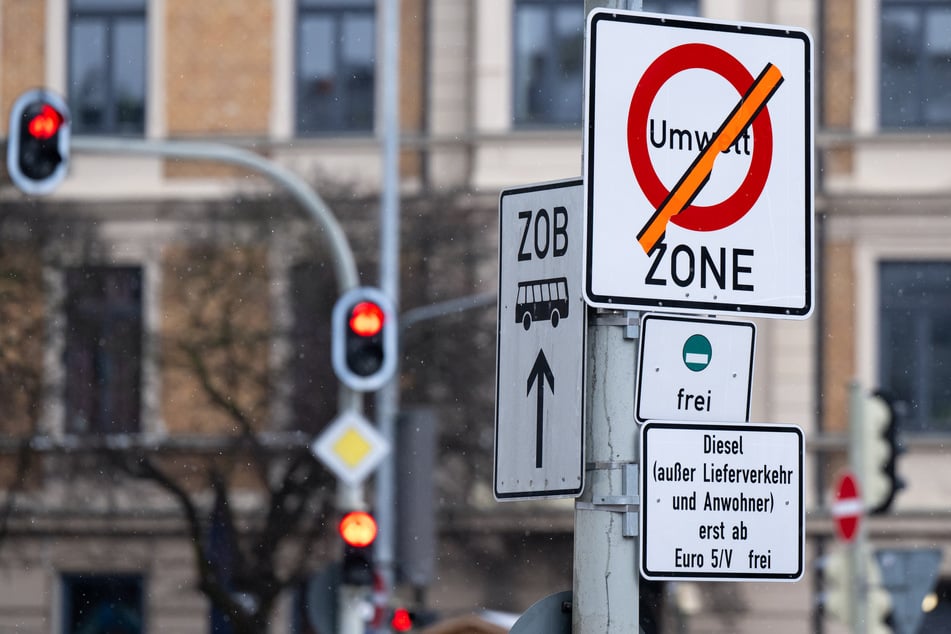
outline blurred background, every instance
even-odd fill
[[[310,442],[337,416],[339,387],[330,364],[331,310],[340,293],[326,235],[286,190],[252,170],[218,162],[84,150],[74,146],[64,180],[47,196],[25,195],[4,175],[0,189],[0,631],[35,634],[255,632],[325,634],[319,614],[334,602],[329,570],[341,557],[333,474],[311,455]],[[835,480],[847,463],[850,382],[889,395],[894,434],[885,440],[903,451],[893,465],[904,486],[865,523],[892,598],[892,632],[951,632],[951,442],[951,2],[934,0],[644,0],[645,11],[802,27],[814,35],[816,310],[808,321],[758,319],[751,420],[797,424],[806,432],[806,572],[796,584],[641,583],[642,624],[651,632],[851,632],[836,612],[829,563],[842,549],[830,511]],[[576,0],[400,0],[398,152],[400,365],[397,379],[395,592],[378,611],[410,607],[420,630],[457,617],[484,616],[453,631],[505,632],[499,613],[518,614],[545,595],[572,588],[572,501],[495,503],[492,482],[499,193],[503,188],[581,175],[584,3]],[[384,135],[381,0],[0,0],[0,118],[4,131],[14,101],[26,90],[44,86],[61,94],[70,108],[73,138],[214,141],[254,153],[305,180],[326,202],[353,247],[361,284],[378,285]],[[911,552],[927,553],[920,569],[904,571]]]

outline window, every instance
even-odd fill
[[[73,132],[78,134],[142,135],[145,129],[146,37],[146,0],[71,0],[69,22],[69,100],[73,121]]]
[[[883,128],[951,126],[951,4],[943,0],[882,0],[881,13],[881,65],[880,98],[881,124]]]
[[[134,433],[139,431],[142,346],[142,298],[141,269],[134,267],[83,267],[66,270],[65,402],[67,434],[92,434]]]
[[[951,321],[951,262],[882,262],[879,269],[880,319],[880,338],[879,380],[881,386],[906,405],[901,421],[903,431],[951,431],[951,331],[947,326]]]
[[[297,132],[303,134],[370,131],[373,127],[375,71],[375,23],[374,0],[300,0],[297,39]]]
[[[120,634],[141,634],[145,631],[143,616],[143,582],[141,575],[66,574],[62,576],[63,598],[63,619],[61,631],[65,634],[88,634],[97,633]]]
[[[514,28],[514,121],[517,126],[579,126],[582,120],[584,11],[582,2],[574,0],[517,0],[515,5]],[[698,0],[645,0],[643,6],[645,11],[686,15],[697,15]]]
[[[579,125],[581,121],[583,82],[583,40],[584,18],[583,3],[573,1],[537,1],[521,0],[515,6],[514,61],[514,116],[516,124]]]

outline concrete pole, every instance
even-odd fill
[[[572,634],[610,634],[618,632],[639,633],[639,573],[636,506],[638,486],[637,480],[638,426],[634,418],[634,389],[636,376],[638,321],[638,313],[601,313],[590,309],[587,353],[586,472],[585,487],[575,506],[572,624]],[[642,10],[642,0],[586,0],[585,16],[596,7]]]
[[[588,351],[586,455],[587,469],[585,487],[575,506],[572,626],[572,634],[610,634],[618,632],[638,633],[639,570],[636,514],[623,512],[625,506],[636,504],[638,427],[634,419],[634,386],[637,356],[637,340],[626,337],[637,332],[637,313],[604,313],[589,316]]]

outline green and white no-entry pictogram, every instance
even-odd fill
[[[710,364],[712,357],[712,347],[708,338],[701,334],[694,334],[688,338],[684,344],[682,353],[684,363],[687,368],[695,372],[699,372],[703,370]]]

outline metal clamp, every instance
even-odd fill
[[[639,339],[640,321],[640,311],[624,311],[599,309],[589,320],[596,326],[621,326],[625,328],[624,338],[634,340]]]
[[[625,463],[623,467],[622,482],[622,495],[610,495],[594,496],[591,503],[578,502],[575,507],[581,510],[596,510],[619,513],[623,513],[622,536],[627,537],[636,537],[638,533],[638,513],[640,502],[638,491],[638,476],[639,472],[637,463]]]

